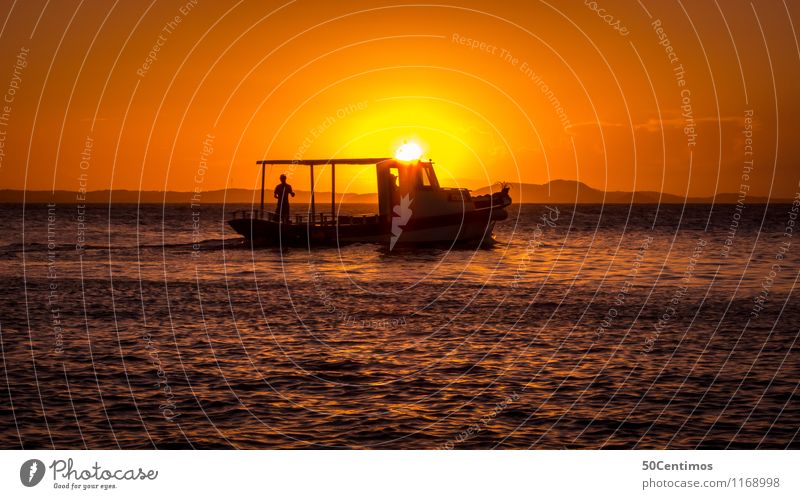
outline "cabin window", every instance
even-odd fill
[[[421,174],[421,186],[423,187],[427,187],[429,188],[434,186],[434,182],[433,184],[428,168],[423,168],[420,170]]]

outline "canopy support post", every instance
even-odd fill
[[[313,224],[315,219],[315,196],[314,173],[314,165],[310,165],[310,173],[311,189],[310,212],[311,215],[310,220],[311,224]]]
[[[335,226],[337,221],[336,212],[336,202],[335,195],[336,197],[335,184],[335,168],[336,164],[331,162],[331,210],[332,222]]]
[[[262,162],[261,183],[261,188],[260,205],[259,218],[263,220],[264,206],[264,202],[265,180],[265,169],[266,165]]]

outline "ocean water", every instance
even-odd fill
[[[240,207],[205,206],[196,215],[189,206],[88,206],[0,205],[0,448],[512,448],[519,449],[648,448],[800,448],[800,345],[800,313],[795,288],[800,268],[798,235],[787,231],[792,206],[638,206],[512,206],[511,217],[494,230],[499,244],[490,249],[448,248],[390,251],[372,244],[322,249],[251,249],[224,225],[229,212]]]

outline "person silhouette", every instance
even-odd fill
[[[280,174],[280,183],[275,187],[274,196],[277,200],[277,216],[279,221],[283,223],[289,223],[290,212],[289,195],[293,197],[296,196],[290,184],[286,183],[287,178],[285,174]]]

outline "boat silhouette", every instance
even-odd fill
[[[485,244],[493,242],[494,224],[509,217],[506,208],[512,203],[508,186],[504,185],[498,192],[473,197],[468,189],[440,187],[432,161],[402,160],[395,158],[352,158],[347,159],[305,160],[260,160],[256,163],[262,167],[261,200],[259,209],[234,211],[228,224],[251,244],[261,246],[332,246],[356,243],[379,243],[391,249],[397,246],[468,244]],[[283,221],[277,212],[264,210],[264,187],[267,165],[308,165],[312,187],[309,210],[295,214]],[[378,213],[346,214],[336,211],[336,165],[375,165],[378,190]],[[329,166],[331,170],[331,198],[330,211],[317,211],[314,193],[314,170],[315,166]]]

